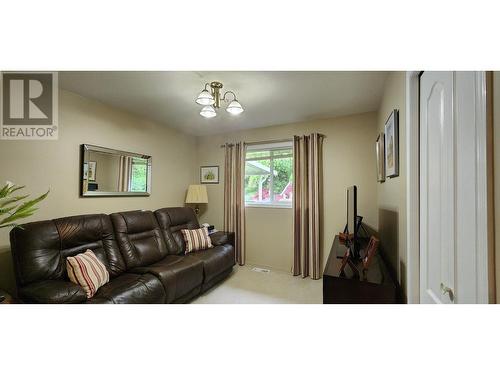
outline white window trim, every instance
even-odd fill
[[[247,151],[251,151],[266,150],[270,149],[289,148],[293,148],[293,141],[286,141],[282,142],[273,142],[267,143],[251,144],[246,147]]]
[[[272,203],[258,202],[245,202],[245,207],[256,208],[274,208],[285,209],[289,209],[293,208],[293,206],[292,202],[288,203],[289,202],[283,203],[281,204],[276,202]]]
[[[251,145],[247,146],[246,151],[272,150],[272,151],[292,148],[291,157],[293,158],[293,141],[286,141],[284,142],[280,142],[260,143],[255,145]],[[245,201],[245,207],[254,208],[268,208],[289,209],[293,208],[293,202],[285,202],[281,203],[272,201],[270,202],[261,202]],[[251,158],[247,159],[245,154],[245,162],[250,161],[254,161],[271,159],[271,160],[290,157],[290,156],[280,155],[275,156],[277,157],[265,157]],[[270,185],[273,186],[273,163],[271,163],[270,167],[271,177],[270,175],[271,181]],[[273,199],[274,197],[274,193],[271,188],[270,194]]]

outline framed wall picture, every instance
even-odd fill
[[[380,182],[384,182],[385,180],[385,136],[383,131],[382,133],[380,133],[376,141],[376,151],[377,173],[377,181]]]
[[[88,181],[96,181],[96,166],[97,162],[95,161],[89,161],[88,164],[87,173]]]
[[[385,124],[385,170],[387,178],[391,178],[399,176],[399,136],[398,132],[399,128],[399,120],[398,118],[399,114],[398,110],[394,109],[391,113]]]
[[[201,166],[200,169],[200,183],[203,184],[218,184],[219,182],[219,166]]]

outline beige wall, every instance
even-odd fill
[[[406,290],[406,149],[405,145],[406,133],[405,119],[406,115],[405,102],[405,72],[391,72],[386,79],[383,98],[378,112],[378,131],[383,133],[385,123],[392,110],[399,109],[399,176],[377,184],[378,208],[378,226],[381,243],[381,247],[395,272],[404,291]]]
[[[495,261],[496,299],[497,303],[500,303],[500,72],[493,72],[493,139],[494,143],[493,148],[494,158],[493,162],[494,170],[494,212],[495,218],[494,222],[495,254]]]
[[[267,266],[287,272],[291,271],[293,259],[293,217],[291,209],[277,208],[265,208],[249,207],[246,211],[246,229],[247,263],[257,265]]]
[[[187,186],[197,180],[196,155],[196,138],[170,129],[166,126],[147,121],[97,102],[62,90],[59,99],[60,128],[58,141],[0,141],[0,184],[9,179],[17,184],[27,186],[26,191],[35,195],[43,193],[50,188],[51,192],[47,199],[40,204],[40,209],[30,220],[34,221],[71,215],[90,213],[109,213],[119,211],[139,209],[154,209],[169,206],[183,205]],[[150,197],[79,198],[79,145],[86,143],[144,154],[152,155],[152,193]],[[8,235],[8,230],[0,228],[0,288],[12,290],[13,276]]]
[[[223,216],[223,165],[224,153],[221,144],[241,140],[246,142],[285,139],[291,138],[294,134],[307,134],[313,132],[318,132],[327,135],[324,144],[324,193],[323,258],[327,258],[335,234],[343,230],[346,220],[346,188],[355,183],[358,187],[358,211],[368,225],[374,228],[378,228],[376,165],[374,146],[377,132],[377,113],[368,113],[337,118],[261,128],[215,136],[203,137],[198,138],[198,165],[220,165],[221,183],[217,185],[207,185],[210,203],[202,210],[201,221],[215,224],[217,228],[222,228]],[[247,263],[266,266],[286,271],[291,271],[293,246],[293,217],[291,209],[277,208],[248,208],[246,216],[247,246]]]

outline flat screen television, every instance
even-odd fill
[[[346,231],[348,235],[352,236],[352,240],[349,241],[349,245],[351,250],[351,255],[356,258],[359,257],[358,234],[359,229],[361,224],[362,217],[357,215],[357,188],[355,185],[347,188],[347,220]]]
[[[355,185],[347,188],[347,231],[349,235],[356,237],[356,228],[357,206],[357,188]]]

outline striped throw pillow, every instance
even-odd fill
[[[186,254],[195,251],[211,248],[213,247],[211,240],[208,233],[208,229],[205,227],[193,230],[182,229],[181,231],[184,238],[186,250],[185,251]]]
[[[87,298],[92,298],[99,288],[109,282],[109,273],[104,265],[90,249],[85,252],[72,257],[66,258],[66,264],[68,275],[70,281],[81,286],[85,291],[87,295]]]

